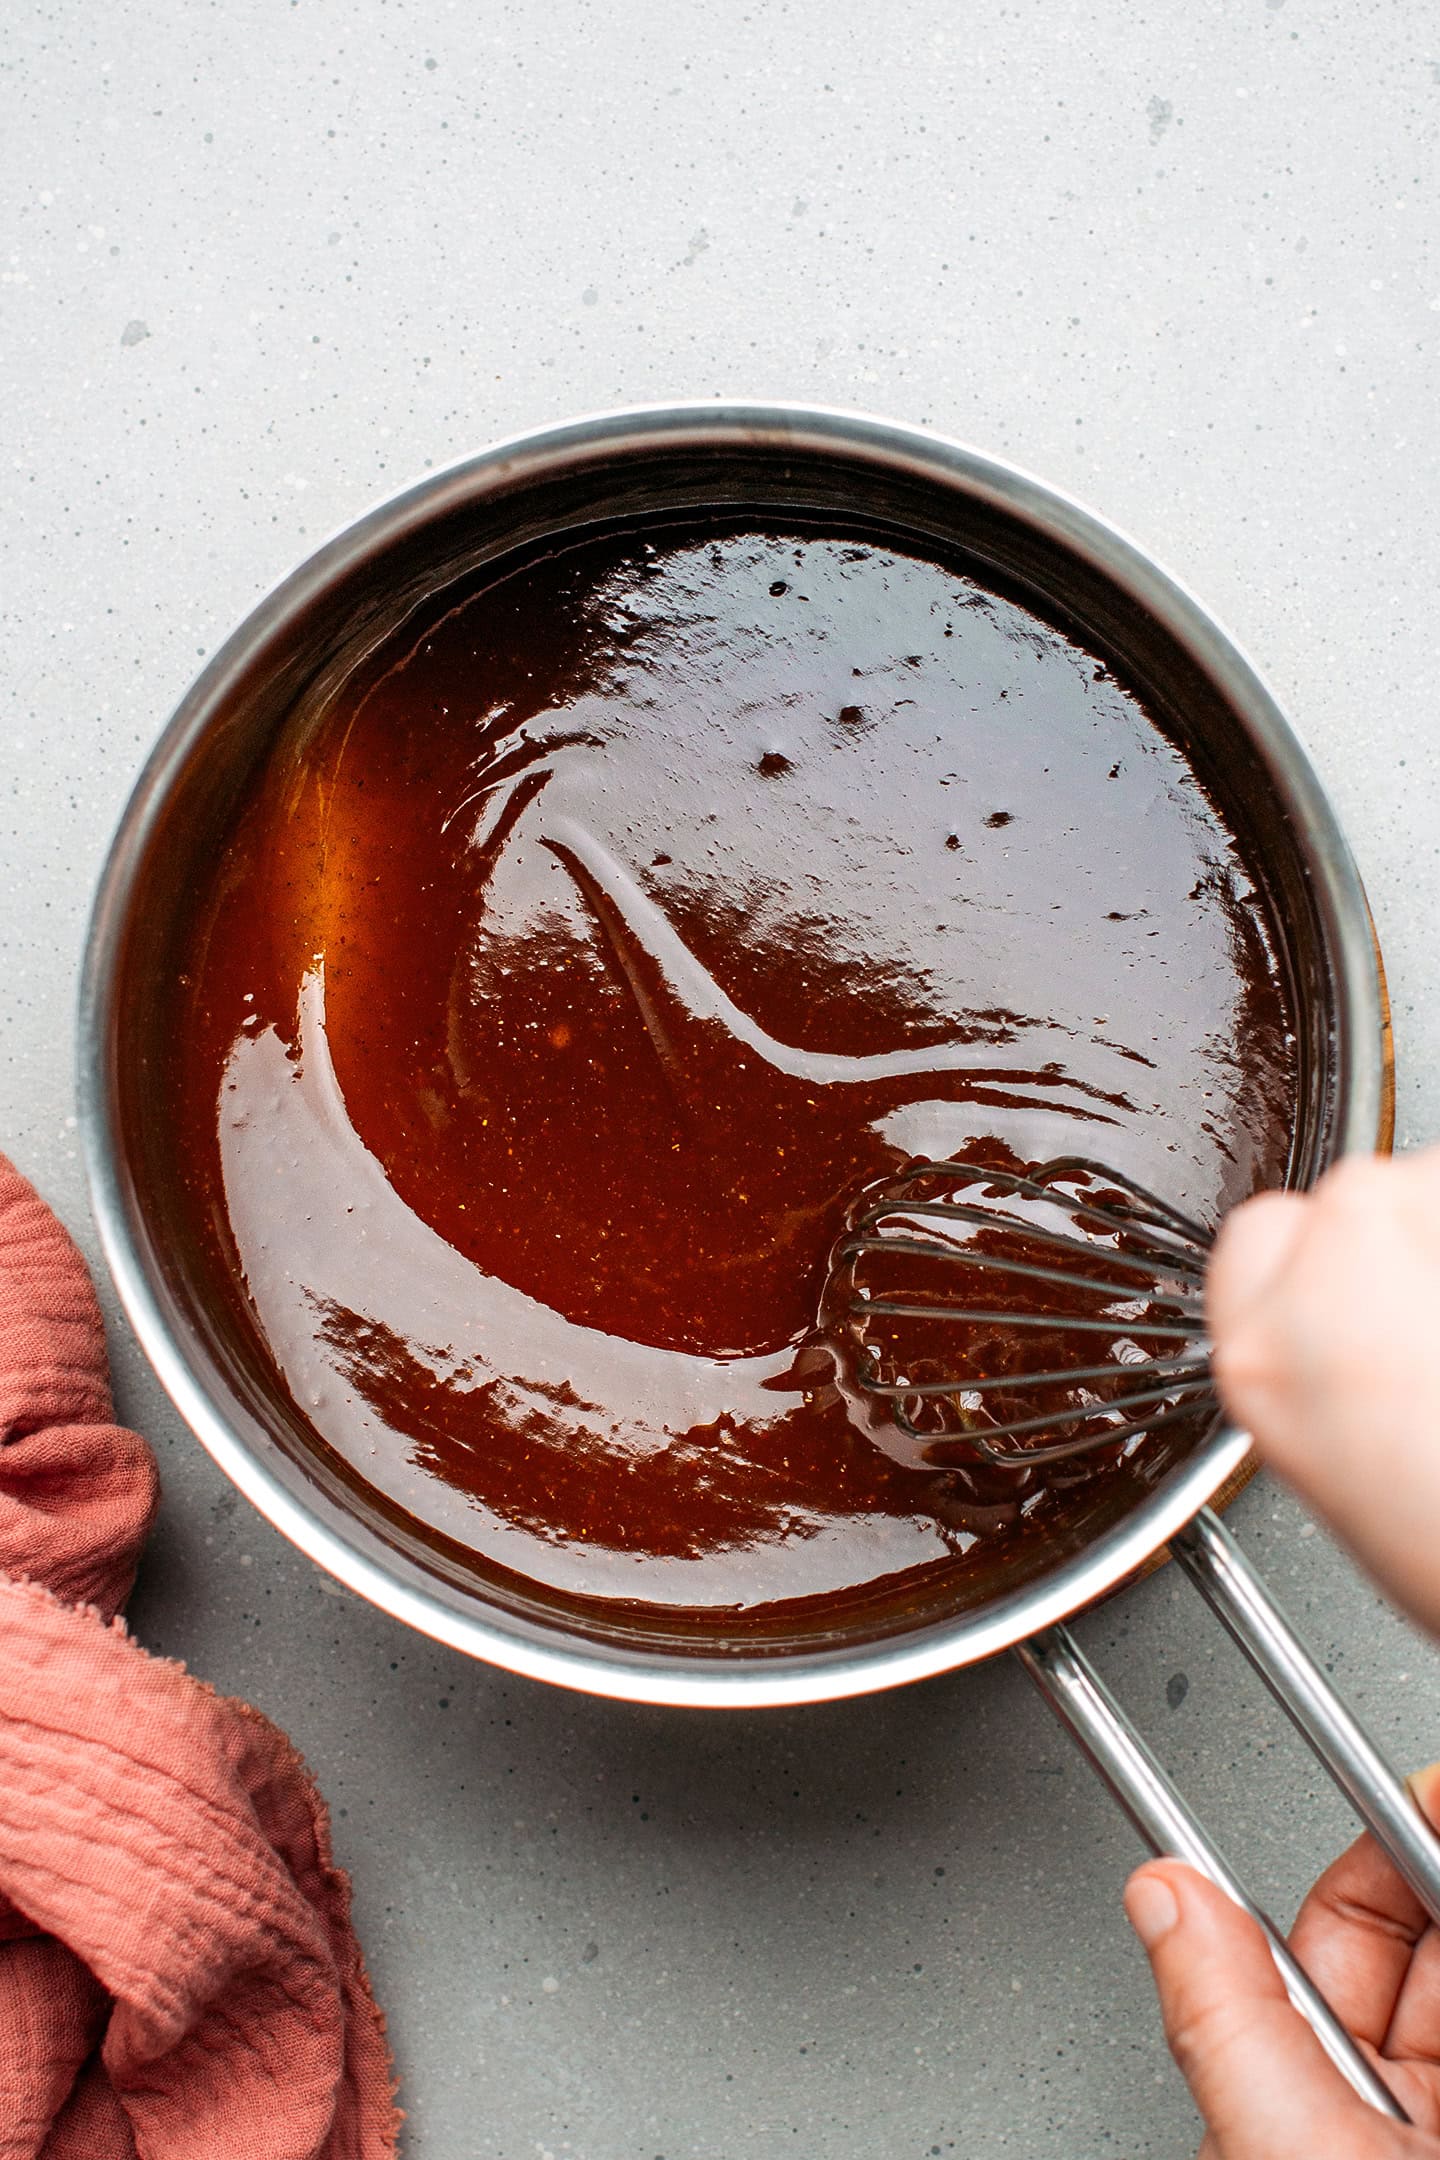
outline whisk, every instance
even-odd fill
[[[936,1466],[967,1452],[1004,1468],[1045,1465],[1135,1441],[1166,1423],[1215,1411],[1203,1312],[1203,1276],[1214,1231],[1111,1167],[1072,1155],[1020,1170],[961,1160],[918,1162],[862,1196],[832,1254],[823,1310],[847,1380],[864,1395],[884,1405],[894,1422]]]

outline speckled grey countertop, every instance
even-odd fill
[[[966,437],[1073,489],[1146,542],[1213,604],[1268,672],[1330,784],[1369,883],[1396,995],[1402,1142],[1440,1131],[1437,980],[1440,348],[1440,29],[1417,0],[1236,0],[1236,5],[814,0],[739,5],[237,0],[10,2],[0,23],[0,377],[5,419],[0,517],[0,1138],[94,1251],[72,1117],[72,986],[91,884],[133,772],[201,659],[283,569],[382,492],[505,431],[606,404],[729,391],[865,406]],[[321,1776],[401,2066],[412,2160],[842,2160],[1188,2154],[1196,2133],[1117,1902],[1132,1837],[1009,1663],[845,1708],[728,1718],[615,1708],[512,1681],[427,1645],[327,1583],[238,1500],[165,1405],[109,1299],[122,1409],[158,1446],[167,1496],[133,1612],[141,1636],[282,1721]],[[1346,1831],[1342,1808],[1187,1587],[1164,1574],[1080,1626],[1083,1639],[1267,1900],[1284,1912]],[[1259,1486],[1234,1511],[1242,1535],[1387,1747],[1407,1767],[1440,1752],[1440,1667],[1285,1497]]]

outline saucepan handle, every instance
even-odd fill
[[[1292,1955],[1276,1927],[1250,1897],[1144,1741],[1140,1738],[1064,1626],[1057,1624],[1018,1646],[1016,1653],[1038,1688],[1155,1855],[1182,1858],[1212,1880],[1262,1927],[1289,1997],[1354,2090],[1379,2111],[1402,2123],[1410,2119]]]
[[[1170,1548],[1435,1923],[1440,1926],[1440,1843],[1412,1796],[1335,1691],[1262,1580],[1217,1516],[1207,1507],[1172,1541]]]

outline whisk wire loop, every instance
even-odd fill
[[[1024,1388],[1034,1390],[1049,1386],[1070,1386],[1096,1379],[1113,1379],[1126,1368],[1112,1365],[1066,1368],[1024,1374]],[[876,1375],[874,1393],[897,1398],[953,1394],[957,1392],[955,1380],[882,1382]],[[1152,1378],[1177,1379],[1194,1376],[1194,1385],[1206,1379],[1204,1360],[1183,1356],[1164,1361],[1146,1361],[1146,1371]],[[1014,1375],[988,1375],[964,1380],[957,1390],[966,1396],[1001,1389],[1015,1389]],[[1120,1406],[1118,1398],[1108,1398],[1104,1406],[1109,1410]],[[1155,1388],[1145,1390],[1146,1400],[1156,1395]],[[1137,1402],[1142,1398],[1136,1395],[1128,1400]]]
[[[907,1436],[930,1447],[963,1442],[993,1466],[1014,1469],[1071,1460],[1102,1446],[1120,1445],[1193,1413],[1204,1398],[1199,1388],[1178,1399],[1107,1429],[1101,1440],[1063,1441],[1032,1446],[1003,1448],[994,1443],[999,1432],[1012,1439],[1056,1427],[1054,1418],[1018,1422],[983,1435],[960,1431],[939,1435],[915,1425],[898,1406],[895,1413],[897,1423]]]
[[[1000,1308],[963,1308],[865,1298],[852,1302],[851,1313],[868,1316],[879,1314],[976,1324],[995,1323],[1009,1328],[1102,1333],[1114,1338],[1127,1334],[1198,1340],[1204,1331],[1197,1323],[1136,1321],[1129,1323],[1119,1316],[1093,1317],[1016,1312]]]
[[[1132,1221],[1167,1230],[1185,1240],[1205,1244],[1212,1240],[1214,1232],[1130,1178],[1087,1157],[1053,1158],[1032,1175],[1001,1168],[948,1160],[913,1164],[893,1181],[894,1189],[938,1175],[954,1174],[1031,1200],[1063,1201],[1076,1218],[1092,1218],[1100,1229],[1112,1230]],[[1118,1202],[1089,1200],[1058,1190],[1067,1179],[1098,1179],[1106,1190],[1119,1194]]]
[[[1097,1253],[1094,1244],[993,1208],[929,1200],[907,1200],[871,1209],[856,1224],[851,1235],[840,1247],[841,1254],[862,1249],[871,1228],[901,1213],[907,1217],[964,1223],[978,1228],[1013,1232],[1049,1249],[1093,1259]],[[1179,1274],[1198,1282],[1203,1279],[1203,1264],[1191,1254],[1157,1241],[1148,1246],[1138,1241],[1133,1261],[1129,1252],[1113,1251],[1117,1261],[1139,1267],[1144,1256],[1154,1256]],[[970,1246],[959,1242],[953,1248],[958,1256],[968,1255]],[[1131,1230],[1128,1218],[1124,1226],[1112,1223],[1109,1228]],[[936,1249],[943,1249],[946,1241],[938,1240]],[[1053,1202],[1053,1195],[1042,1196]]]
[[[1214,1231],[1112,1167],[1073,1155],[1022,1170],[961,1161],[915,1162],[873,1194],[834,1249],[825,1305],[846,1339],[848,1378],[941,1468],[959,1451],[1006,1468],[1037,1466],[1128,1445],[1179,1419],[1217,1415],[1203,1312],[1203,1278]],[[1060,1364],[1056,1352],[1026,1368],[1024,1345],[1068,1337],[1109,1339],[1109,1362]],[[979,1269],[1001,1293],[1012,1283],[1017,1302],[976,1306],[955,1295],[960,1267]],[[928,1329],[936,1324],[970,1330],[976,1342],[939,1357]],[[967,1347],[978,1365],[998,1359],[998,1369],[966,1369]],[[1019,1211],[1028,1205],[1042,1211],[1037,1221]],[[918,1332],[892,1323],[926,1323]]]
[[[1013,1259],[1006,1255],[940,1245],[897,1235],[889,1238],[860,1238],[841,1246],[839,1257],[856,1257],[875,1252],[891,1254],[906,1252],[929,1259],[1001,1272],[1071,1290],[1081,1288],[1119,1300],[1133,1300],[1141,1293],[1136,1283],[1121,1284],[1067,1270],[1056,1269]],[[1097,1257],[1092,1247],[1086,1254],[1092,1260]]]

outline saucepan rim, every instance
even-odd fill
[[[350,1589],[421,1633],[512,1672],[613,1698],[676,1706],[757,1707],[835,1700],[899,1685],[985,1658],[1097,1600],[1136,1571],[1237,1472],[1248,1454],[1245,1435],[1221,1429],[1112,1527],[1046,1576],[964,1613],[864,1645],[759,1654],[627,1649],[554,1625],[535,1626],[410,1564],[329,1492],[283,1475],[246,1434],[248,1419],[194,1335],[187,1336],[149,1249],[136,1195],[124,1173],[112,1056],[121,950],[149,838],[205,730],[272,643],[338,580],[409,534],[493,491],[647,449],[704,450],[729,444],[862,461],[955,490],[1063,547],[1119,588],[1178,644],[1241,720],[1301,846],[1331,974],[1334,1081],[1331,1155],[1373,1150],[1383,1129],[1382,986],[1365,896],[1351,853],[1308,757],[1254,666],[1191,591],[1112,524],[1024,470],[943,435],[855,412],[800,404],[715,402],[632,407],[583,417],[505,439],[387,498],[334,535],[274,587],[219,649],[181,701],[146,762],[124,811],[99,882],[83,958],[78,1019],[78,1107],[91,1194],[102,1249],[135,1335],[177,1409],[225,1474],[282,1534]]]

